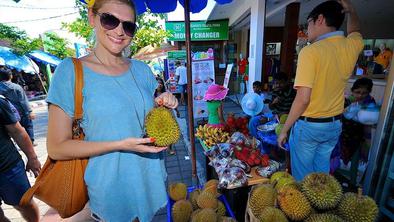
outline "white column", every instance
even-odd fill
[[[264,27],[265,15],[265,8],[266,0],[252,0],[251,11],[250,34],[249,57],[249,75],[248,88],[248,92],[252,92],[252,85],[254,81],[261,81],[262,66],[263,60]]]

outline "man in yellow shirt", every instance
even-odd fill
[[[344,107],[344,92],[345,86],[353,70],[359,54],[363,48],[363,41],[359,29],[358,17],[354,8],[349,0],[340,0],[338,1],[327,1],[315,7],[308,16],[308,39],[312,44],[303,48],[299,54],[295,82],[294,86],[298,91],[286,122],[278,138],[278,144],[282,147],[287,138],[288,131],[292,128],[289,139],[292,174],[298,182],[302,180],[308,173],[319,172],[329,173],[330,165],[330,155],[336,144],[342,129],[341,117]],[[348,15],[347,26],[348,37],[344,36],[343,32],[338,31],[344,20],[346,14]]]

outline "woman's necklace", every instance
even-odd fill
[[[144,137],[146,133],[145,132],[145,127],[143,123],[143,121],[141,124],[141,119],[137,111],[137,109],[135,105],[135,103],[129,94],[121,84],[114,78],[112,78],[115,82],[122,90],[125,94],[130,103],[133,104],[134,109],[137,119],[137,121],[140,127],[141,131],[141,137]],[[137,83],[136,79],[131,70],[131,61],[128,69],[141,96],[143,103],[143,115],[142,122],[143,120],[144,122],[146,112],[145,107],[145,100],[141,90]],[[99,59],[94,50],[93,53],[97,60],[105,67],[104,63]]]

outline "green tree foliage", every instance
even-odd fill
[[[26,54],[31,51],[38,49],[42,47],[42,43],[40,39],[36,38],[32,38],[34,39],[28,37],[26,32],[24,31],[19,30],[18,28],[0,23],[0,39],[9,42],[15,54],[22,55]]]
[[[167,15],[161,14],[150,13],[149,11],[141,15],[137,16],[137,21],[138,29],[132,41],[131,49],[131,53],[134,54],[140,49],[148,45],[157,46],[164,42],[164,41],[170,34],[161,27],[158,23],[158,19],[165,19]],[[63,27],[77,36],[83,38],[88,44],[91,48],[94,45],[95,41],[93,36],[94,34],[92,27],[89,25],[87,11],[86,6],[78,0],[76,0],[76,4],[79,9],[80,17],[75,21],[71,23],[63,23]]]
[[[72,49],[68,47],[69,43],[68,41],[58,36],[57,34],[53,33],[45,33],[45,37],[43,43],[45,46],[46,51],[62,59],[73,56],[75,55],[75,51]]]

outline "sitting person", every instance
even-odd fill
[[[270,102],[269,107],[275,115],[276,114],[280,115],[284,114],[288,114],[291,108],[291,107],[296,95],[296,91],[293,86],[293,84],[289,81],[288,76],[287,74],[283,72],[279,72],[278,74],[274,76],[274,83],[272,95],[272,102]]]
[[[261,82],[260,81],[257,81],[253,82],[253,89],[254,93],[259,94],[257,95],[261,95],[263,94],[262,89],[263,87],[261,86],[263,86]]]

